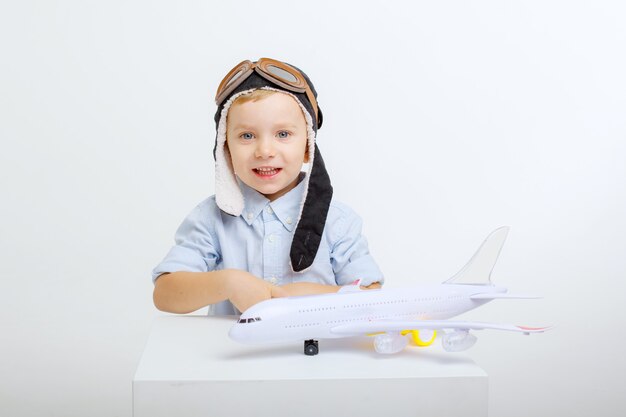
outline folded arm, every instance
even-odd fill
[[[341,286],[329,285],[305,282],[301,282],[297,283],[287,284],[280,287],[284,290],[287,296],[294,296],[318,294],[331,293],[338,292]],[[382,287],[379,282],[375,282],[367,286],[361,286],[362,289],[377,289]]]
[[[160,311],[183,314],[192,312],[204,307],[229,299],[239,311],[244,311],[251,306],[261,301],[275,297],[285,296],[286,294],[280,287],[276,287],[245,271],[234,269],[205,272],[191,272],[181,271],[163,274],[156,279],[153,295],[154,304]]]
[[[337,292],[341,287],[333,285],[328,285],[304,282],[275,286],[243,270],[230,269],[207,272],[191,272],[181,271],[162,274],[156,280],[153,295],[153,300],[156,308],[162,311],[173,313],[184,314],[192,312],[209,305],[228,300],[240,311],[244,311],[253,305],[270,298],[329,293]],[[362,286],[363,289],[372,289],[382,287],[376,282],[368,286]]]

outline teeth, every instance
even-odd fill
[[[264,176],[272,176],[278,173],[279,172],[279,168],[265,167],[261,167],[263,168],[256,168],[255,170],[259,175]]]
[[[259,168],[255,169],[258,171],[265,172],[272,172],[278,170],[275,168],[268,168],[264,167],[263,168]]]

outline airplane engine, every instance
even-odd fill
[[[404,336],[397,332],[387,333],[377,335],[374,340],[374,345],[376,352],[384,354],[391,354],[396,353],[402,350],[408,343],[408,339]]]
[[[473,346],[476,343],[477,339],[473,334],[470,334],[468,330],[455,330],[451,332],[446,334],[442,338],[442,345],[445,351],[452,352],[457,352],[466,350]]]

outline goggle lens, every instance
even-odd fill
[[[268,72],[277,77],[287,82],[297,84],[299,79],[291,73],[281,68],[271,65],[267,65],[264,69]]]
[[[228,81],[225,87],[226,88],[233,84],[234,82],[246,72],[246,68],[242,68],[232,76]]]

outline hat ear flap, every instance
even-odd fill
[[[323,121],[323,114],[321,109],[318,104],[317,112],[318,110],[318,115],[317,128],[315,129],[319,130],[321,128]]]
[[[291,265],[294,272],[300,272],[310,267],[313,263],[320,244],[333,192],[332,186],[317,144],[315,144],[313,162],[310,172],[308,186],[304,203],[292,243],[290,254]]]
[[[238,216],[242,213],[244,206],[244,198],[240,188],[232,165],[232,161],[227,144],[227,114],[232,104],[238,96],[247,93],[252,90],[245,90],[234,95],[226,102],[222,108],[217,131],[215,146],[213,150],[215,161],[215,179],[216,183],[215,188],[216,203],[222,211],[233,216]]]

